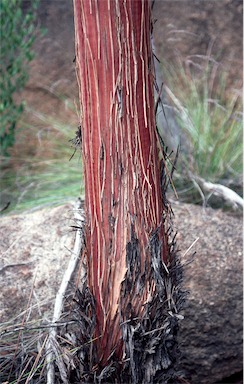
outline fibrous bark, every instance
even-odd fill
[[[150,1],[89,1],[75,0],[76,58],[81,110],[82,146],[85,185],[86,237],[87,286],[95,300],[93,310],[96,322],[92,330],[93,346],[92,368],[99,381],[108,380],[112,372],[122,372],[135,383],[152,382],[155,378],[166,381],[166,374],[173,375],[172,367],[174,359],[174,334],[176,330],[179,309],[177,285],[179,278],[179,269],[174,252],[174,238],[170,240],[170,208],[165,198],[165,159],[160,161],[155,125],[153,90],[154,74],[150,37],[151,25]]]

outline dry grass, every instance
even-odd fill
[[[82,194],[82,165],[79,150],[70,162],[69,160],[74,152],[73,144],[68,141],[74,138],[77,127],[74,122],[77,120],[76,114],[73,110],[74,119],[73,123],[63,121],[59,121],[56,117],[50,117],[27,107],[22,120],[19,125],[23,127],[17,131],[16,143],[11,152],[11,158],[2,158],[1,181],[1,209],[10,201],[9,208],[3,213],[34,209],[47,205],[52,205],[62,203],[68,200],[73,199]]]
[[[178,65],[174,68],[166,63],[163,64],[168,86],[164,86],[166,93],[187,143],[182,145],[188,150],[180,153],[179,159],[175,176],[175,183],[180,198],[186,201],[202,201],[201,195],[195,186],[190,174],[210,182],[224,185],[242,195],[243,147],[243,120],[241,83],[234,89],[228,89],[228,75],[222,65],[211,56],[211,45],[207,55],[196,55],[187,57],[184,61],[179,57]]]

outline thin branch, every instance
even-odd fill
[[[72,321],[64,322],[59,322],[47,324],[40,324],[39,326],[31,327],[25,326],[15,327],[12,329],[6,329],[1,332],[0,335],[1,336],[8,334],[10,334],[21,331],[28,331],[45,329],[56,328],[62,326],[66,326],[70,324],[72,324],[76,322],[75,320],[70,320]]]
[[[183,259],[186,255],[196,243],[199,239],[199,237],[197,237],[190,246],[185,252],[182,256]]]
[[[209,193],[218,196],[227,202],[231,205],[233,209],[244,208],[244,202],[243,198],[236,193],[236,192],[229,188],[223,185],[209,182],[199,177],[192,175],[191,176],[192,180],[194,179],[205,193]]]
[[[84,245],[84,240],[82,228],[84,219],[81,213],[80,201],[74,209],[75,218],[79,224],[79,227],[76,233],[75,243],[74,247],[69,263],[68,267],[65,272],[59,289],[57,293],[55,303],[53,316],[52,320],[52,324],[58,322],[61,316],[64,304],[64,298],[70,281],[75,271],[80,257],[81,251]],[[52,328],[49,333],[49,336],[46,345],[46,353],[47,375],[47,384],[55,384],[55,369],[54,365],[55,357],[58,358],[57,349],[57,328]],[[60,372],[64,383],[68,382],[67,381],[62,372]],[[58,367],[63,371],[63,367],[59,361]]]

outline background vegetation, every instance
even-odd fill
[[[75,128],[67,126],[67,122],[54,120],[49,116],[41,114],[39,110],[31,110],[25,101],[19,96],[28,81],[28,63],[32,61],[34,57],[33,45],[38,34],[44,34],[46,30],[37,28],[36,12],[39,5],[39,0],[32,0],[24,12],[24,2],[20,0],[2,0],[0,7],[1,16],[0,20],[1,42],[0,59],[1,63],[0,72],[0,100],[0,156],[1,160],[0,209],[8,207],[8,211],[20,211],[24,209],[36,208],[48,204],[57,204],[69,197],[79,196],[80,190],[81,169],[78,173],[78,162],[70,164],[68,160],[72,153],[68,140],[74,135]],[[13,146],[17,140],[17,146]]]
[[[15,135],[16,125],[24,109],[24,102],[17,103],[15,99],[15,94],[23,89],[28,79],[28,64],[34,57],[34,52],[32,49],[36,34],[35,29],[36,11],[40,0],[33,0],[26,14],[23,13],[21,0],[2,0],[0,4],[0,39],[1,43],[0,56],[1,67],[0,68],[0,110],[1,115],[0,126],[0,154],[5,157],[9,156],[9,148],[13,146],[15,141]]]
[[[227,86],[227,74],[224,70],[222,65],[212,57],[196,55],[190,62],[179,62],[178,66],[174,68],[167,63],[163,64],[169,89],[167,95],[171,106],[174,110],[183,138],[186,142],[183,146],[185,150],[181,151],[175,174],[175,182],[180,198],[185,201],[198,202],[203,202],[203,197],[196,186],[195,179],[200,178],[204,180],[223,185],[232,189],[241,195],[242,191],[243,149],[242,135],[243,131],[243,122],[241,84],[239,89],[230,91]],[[214,206],[218,204],[211,196],[208,203]]]
[[[183,65],[177,68],[169,68],[167,76],[171,99],[171,104],[175,111],[179,125],[185,133],[188,143],[189,153],[181,152],[178,161],[174,181],[180,200],[202,203],[202,198],[198,190],[192,181],[191,175],[199,176],[205,180],[226,185],[241,194],[242,184],[242,117],[240,96],[237,92],[230,95],[226,88],[225,76],[220,67],[218,75],[216,71],[217,62],[207,61],[201,72],[196,74]],[[76,197],[83,193],[83,189],[81,181],[81,158],[79,150],[71,160],[70,159],[75,150],[71,145],[70,139],[74,138],[77,127],[69,122],[62,121],[27,108],[19,123],[18,136],[18,148],[22,148],[21,153],[12,151],[8,166],[2,169],[1,192],[3,201],[11,203],[11,210],[19,211],[25,209],[31,209],[50,204],[57,204]],[[75,107],[71,101],[63,101],[73,113],[76,117]],[[27,143],[32,143],[32,150]]]
[[[37,209],[43,206],[59,204],[71,199],[75,199],[82,194],[81,179],[82,170],[80,152],[78,151],[71,160],[71,158],[75,151],[70,141],[75,135],[76,126],[69,126],[67,122],[60,121],[44,115],[37,111],[33,111],[26,107],[26,110],[20,122],[22,128],[18,132],[18,148],[23,148],[21,154],[13,150],[9,166],[2,170],[1,193],[6,203],[10,201],[10,209],[16,212],[24,210]],[[29,122],[31,118],[34,122],[31,126]]]
[[[19,92],[26,84],[28,77],[28,63],[33,57],[33,46],[37,33],[35,17],[38,1],[31,2],[31,7],[23,13],[20,0],[5,1],[1,2],[1,13],[8,8],[11,22],[7,23],[6,18],[1,17],[1,40],[5,42],[1,54],[4,55],[1,68],[1,81],[7,83],[2,87],[1,122],[0,130],[1,140],[1,155],[0,210],[6,208],[2,213],[15,212],[23,210],[36,209],[43,205],[56,204],[75,198],[83,193],[81,158],[78,150],[70,162],[69,160],[74,151],[69,140],[74,138],[79,119],[74,100],[65,91],[53,92],[54,84],[50,83],[48,91],[59,101],[65,114],[61,114],[53,107],[55,114],[44,111],[40,102],[34,106],[27,100],[23,111],[24,99]],[[179,125],[184,135],[187,151],[181,150],[174,178],[174,182],[180,199],[189,202],[204,203],[217,206],[212,196],[203,196],[193,177],[199,177],[211,182],[225,185],[242,195],[242,117],[241,84],[237,85],[234,91],[228,84],[228,76],[222,64],[209,54],[204,55],[194,55],[188,60],[179,59],[177,64],[165,61],[161,64],[164,71],[165,85],[168,90],[167,96],[169,105],[173,109]],[[45,54],[51,60],[55,52],[50,52],[49,56]],[[18,8],[18,12],[11,12],[12,7]],[[62,79],[62,72],[58,77]],[[20,31],[16,36],[16,30]]]

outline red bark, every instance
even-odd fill
[[[153,87],[154,76],[150,36],[151,24],[150,1],[94,0],[74,0],[76,40],[76,60],[81,110],[82,144],[85,190],[85,203],[87,224],[86,239],[86,251],[88,275],[88,285],[96,301],[96,320],[97,352],[101,363],[105,365],[109,356],[115,349],[115,353],[121,360],[123,352],[120,325],[121,285],[124,280],[128,266],[126,258],[128,244],[133,236],[139,240],[141,276],[145,273],[146,279],[149,262],[149,238],[158,227],[159,238],[162,243],[162,257],[166,265],[168,261],[168,249],[163,220],[164,207],[161,196],[160,167],[155,126]],[[148,281],[139,293],[134,285],[122,304],[131,303],[134,316],[140,316],[143,311],[143,306],[153,295],[156,283]]]

